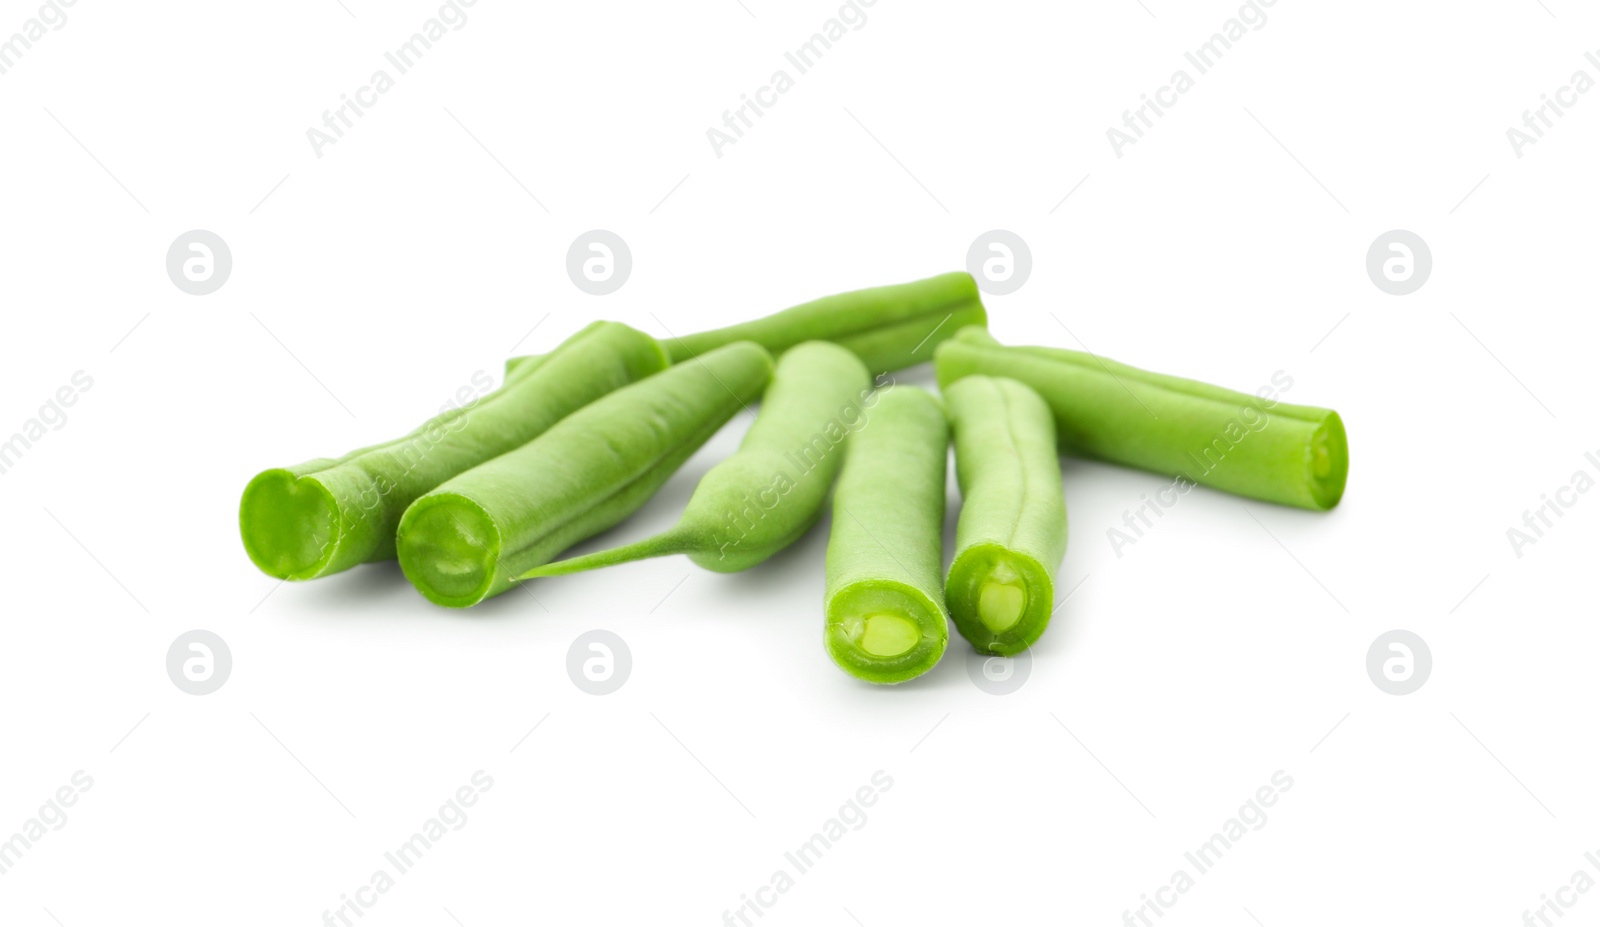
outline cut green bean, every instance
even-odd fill
[[[816,521],[844,457],[847,436],[867,423],[867,410],[875,401],[870,373],[854,353],[828,342],[807,342],[788,351],[780,359],[757,416],[736,453],[711,468],[700,481],[676,525],[664,533],[636,543],[544,565],[521,575],[520,579],[567,574],[649,558],[682,553],[704,569],[731,573],[756,566],[799,539]]]
[[[503,382],[510,383],[520,372],[530,369],[535,366],[546,355],[523,355],[507,358],[504,364]]]
[[[914,678],[937,664],[949,638],[941,572],[948,426],[939,400],[917,387],[899,386],[882,391],[871,422],[854,436],[835,493],[832,528],[826,557],[825,646],[832,659],[849,674],[873,683],[898,683]]]
[[[956,554],[945,584],[946,604],[958,631],[980,652],[1012,656],[1031,646],[1044,631],[1052,614],[1054,577],[1063,560],[1067,541],[1067,518],[1051,410],[1035,391],[1012,379],[975,375],[957,381],[943,392],[954,434],[957,475],[963,499],[957,527]]]
[[[1294,382],[1280,370],[1254,396],[1178,377],[1148,372],[1090,354],[1056,348],[1002,346],[981,328],[967,328],[937,348],[935,366],[941,389],[973,374],[1010,377],[1036,390],[1052,409],[1060,448],[1069,453],[1144,469],[1249,497],[1312,510],[1327,510],[1337,505],[1343,493],[1348,469],[1347,437],[1341,418],[1334,410],[1282,402],[1275,397]]]
[[[984,325],[987,316],[973,277],[964,272],[954,272],[909,283],[858,290],[821,298],[754,320],[714,330],[669,339],[663,342],[674,364],[734,341],[749,340],[759,343],[777,356],[800,343],[815,340],[832,341],[856,353],[873,373],[891,372],[931,360],[936,346],[963,326]],[[506,362],[507,374],[526,362],[527,357],[513,357]]]
[[[246,486],[240,503],[240,529],[246,552],[262,571],[279,579],[302,580],[328,575],[362,563],[395,558],[395,530],[405,509],[419,497],[453,477],[529,441],[572,412],[607,393],[664,369],[668,362],[658,342],[642,332],[616,322],[594,322],[477,402],[439,415],[405,437],[355,451],[336,459],[316,459],[296,466],[263,471]]]
[[[568,547],[614,525],[643,505],[678,468],[741,408],[758,397],[772,375],[772,357],[758,345],[746,342],[730,345],[616,391],[571,414],[534,440],[456,477],[418,499],[403,515],[398,532],[399,561],[406,576],[425,597],[440,605],[464,608],[505,591],[525,573],[552,560]]]
[[[517,356],[509,358],[505,361],[502,382],[508,384],[514,381],[524,374],[530,372],[538,366],[548,356],[547,354]]]

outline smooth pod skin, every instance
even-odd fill
[[[750,321],[662,342],[674,364],[735,341],[751,339],[777,356],[805,341],[832,341],[856,353],[874,374],[889,372],[932,360],[934,348],[962,327],[986,324],[986,312],[974,279],[966,272],[954,272],[909,283],[865,289],[828,296]],[[527,362],[527,358],[518,357],[507,360],[507,374]]]
[[[867,424],[870,408],[877,403],[870,373],[854,353],[830,342],[806,342],[787,351],[779,361],[756,418],[736,453],[711,468],[698,484],[677,524],[666,532],[643,541],[537,567],[519,578],[563,575],[658,556],[685,553],[700,567],[717,572],[737,572],[757,565],[796,541],[816,522],[844,458],[847,437]]]
[[[246,486],[240,504],[240,531],[247,554],[264,573],[281,579],[304,580],[332,574],[366,562],[395,558],[395,531],[405,509],[420,496],[461,473],[528,442],[571,413],[606,394],[664,369],[669,362],[659,344],[647,334],[616,322],[595,322],[508,378],[501,388],[465,407],[449,410],[402,438],[354,451],[338,459],[317,459],[291,467],[263,471]]]
[[[735,343],[606,395],[570,415],[531,442],[456,477],[416,500],[400,521],[397,542],[401,570],[423,595],[441,606],[466,607],[503,592],[528,571],[546,563],[573,544],[614,525],[641,506],[697,450],[746,403],[756,401],[774,369],[770,355],[757,344]]]
[[[835,492],[832,527],[826,556],[825,647],[836,664],[855,677],[874,683],[899,683],[921,675],[937,663],[948,644],[948,622],[943,599],[942,545],[948,429],[943,407],[931,394],[913,386],[897,386],[882,391],[870,423],[855,435]]]
[[[548,355],[525,355],[508,358],[505,362],[502,383],[509,383],[517,379],[522,375],[535,369]]]
[[[1032,645],[1044,631],[1052,614],[1054,578],[1063,560],[1067,542],[1067,519],[1053,419],[1049,408],[1034,390],[1008,378],[969,376],[954,383],[943,393],[953,430],[958,480],[963,500],[957,528],[955,557],[945,583],[945,600],[955,627],[979,652],[1013,656]]]
[[[1254,396],[1187,379],[1148,372],[1086,353],[1047,347],[1010,347],[999,344],[983,329],[968,327],[936,349],[935,369],[942,390],[973,374],[1010,377],[1034,389],[1051,408],[1062,451],[1144,469],[1249,497],[1317,511],[1332,509],[1342,498],[1348,469],[1347,437],[1341,418],[1334,410],[1277,401],[1276,394],[1294,382],[1281,371]]]

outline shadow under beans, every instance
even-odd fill
[[[333,575],[312,580],[286,583],[274,597],[292,595],[302,604],[343,614],[380,614],[374,605],[389,606],[409,598],[420,598],[402,572],[397,560],[364,564]]]
[[[537,589],[537,581],[533,581],[533,588],[529,588],[527,583],[515,584],[498,595],[466,608],[452,608],[426,603],[432,610],[447,618],[505,620],[520,619],[545,619],[566,617],[569,613],[565,610],[554,609],[544,602]]]
[[[405,576],[396,560],[362,565],[332,576],[310,581],[288,584],[274,595],[296,594],[301,609],[316,612],[321,620],[330,615],[340,618],[379,618],[393,620],[397,612],[436,620],[509,616],[529,613],[546,616],[549,611],[525,591],[514,587],[499,595],[467,608],[450,608],[430,602],[418,592]]]

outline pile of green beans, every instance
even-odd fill
[[[654,338],[620,323],[603,321],[590,324],[492,393],[467,406],[442,413],[404,437],[348,453],[337,459],[323,458],[260,473],[245,487],[240,506],[240,529],[246,553],[262,571],[278,579],[303,580],[329,575],[363,563],[395,559],[395,532],[405,510],[422,495],[454,477],[527,443],[568,415],[612,391],[667,368],[668,360]]]
[[[1054,592],[1069,540],[1060,455],[1069,453],[1165,474],[1247,497],[1317,511],[1333,509],[1344,495],[1349,453],[1342,418],[1331,409],[1283,403],[1269,386],[1252,395],[1051,346],[1006,346],[987,333],[985,311],[970,275],[953,273],[914,282],[829,296],[741,324],[662,341],[617,322],[595,322],[546,353],[509,359],[501,388],[438,415],[408,435],[346,454],[260,472],[247,484],[240,501],[240,532],[247,555],[264,573],[287,581],[324,577],[363,563],[397,559],[406,578],[428,601],[467,608],[521,584],[680,553],[710,572],[731,573],[761,565],[806,535],[831,507],[822,607],[824,652],[848,675],[875,684],[905,683],[934,669],[947,649],[951,622],[978,654],[1016,657],[1038,644],[1059,606]],[[720,428],[756,402],[760,408],[736,452],[706,471],[673,527],[652,537],[560,560],[568,549],[617,525],[645,504]],[[961,502],[951,562],[945,569],[946,464],[952,443]],[[888,379],[888,372],[931,360],[942,396]]]
[[[737,342],[612,393],[576,411],[527,444],[453,478],[417,500],[406,510],[396,534],[401,569],[422,594],[439,605],[466,607],[506,591],[523,574],[550,561],[568,547],[618,523],[646,502],[674,472],[746,403],[757,401],[772,372],[773,362],[767,351],[751,342]]]
[[[697,486],[677,524],[664,533],[636,543],[548,564],[523,574],[522,579],[568,574],[681,552],[702,568],[719,572],[738,572],[759,564],[799,539],[820,516],[825,498],[843,462],[851,412],[873,401],[872,379],[863,363],[847,349],[824,342],[808,342],[786,352],[778,363],[758,415],[737,452],[708,471]]]

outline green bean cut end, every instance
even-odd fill
[[[1346,432],[1338,412],[1330,412],[1313,434],[1307,466],[1310,487],[1314,502],[1323,511],[1338,505],[1344,491],[1348,469],[1348,449]]]
[[[994,543],[975,544],[960,552],[952,565],[946,586],[947,605],[958,630],[979,652],[1013,656],[1032,645],[1044,631],[1050,619],[1053,606],[1053,583],[1047,571],[1033,558]]]
[[[339,506],[333,495],[316,479],[296,476],[286,469],[274,469],[259,473],[247,486],[242,496],[240,510],[241,536],[249,557],[263,572],[278,579],[304,580],[320,576],[337,551],[340,529]]]
[[[828,620],[825,641],[830,656],[842,669],[865,681],[883,684],[903,682],[921,674],[936,664],[946,648],[948,632],[945,614],[912,586],[894,582],[870,581],[851,584],[836,594],[827,606]]]
[[[467,607],[482,601],[489,593],[494,582],[501,549],[500,532],[484,508],[467,498],[451,492],[426,496],[407,511],[399,530],[398,553],[403,573],[425,597],[437,604],[450,607]]]

